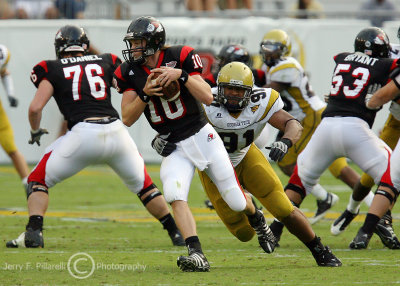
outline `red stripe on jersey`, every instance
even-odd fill
[[[390,68],[390,72],[391,71],[397,67],[399,63],[398,64],[398,59],[394,59]]]
[[[144,173],[145,177],[144,182],[143,189],[145,189],[151,185],[152,183],[153,185],[153,182],[151,178],[147,172],[146,167],[145,165],[144,167]]]
[[[122,75],[121,70],[121,66],[122,65],[118,66],[116,70],[114,71],[114,75],[119,79],[125,82],[127,81],[125,79]]]
[[[28,183],[33,182],[37,182],[47,187],[46,183],[45,182],[46,168],[47,162],[52,152],[49,152],[43,156],[41,160],[35,168],[31,173],[28,178]]]
[[[144,70],[145,70],[148,75],[151,73],[150,69],[146,66],[142,66]]]
[[[115,64],[118,58],[119,57],[114,54],[111,54],[112,59],[113,63],[114,64]]]
[[[213,74],[210,73],[209,75],[205,77],[205,80],[207,80],[213,84],[216,84],[216,80]]]
[[[41,61],[38,65],[42,67],[45,71],[47,74],[48,70],[48,69],[46,61]]]
[[[304,187],[298,174],[298,168],[297,163],[292,174],[290,178],[288,183],[293,184],[297,186],[298,186],[304,190],[304,194],[306,194],[305,188]]]
[[[185,60],[190,52],[194,50],[195,49],[189,46],[183,46],[180,54],[180,64],[181,66],[179,67],[182,67],[182,65]]]
[[[156,67],[158,68],[160,67],[162,62],[164,58],[165,52],[166,51],[162,50],[159,57],[158,62]]]
[[[392,187],[394,186],[392,180],[391,181],[390,168],[391,167],[390,164],[391,152],[385,148],[387,150],[388,154],[388,163],[387,168],[385,172],[382,176],[380,182],[388,185]]]
[[[194,75],[198,75],[202,74],[196,71],[189,73],[190,76]]]

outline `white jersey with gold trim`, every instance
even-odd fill
[[[265,72],[267,85],[275,82],[291,85],[289,88],[281,92],[281,96],[289,101],[286,105],[285,110],[289,112],[293,116],[300,121],[304,119],[305,113],[308,109],[319,110],[325,107],[326,103],[322,101],[319,97],[315,95],[303,68],[295,58],[291,57],[287,57],[281,59],[277,64],[271,67],[268,67],[264,64],[262,68]]]
[[[213,125],[223,141],[233,165],[236,167],[241,161],[247,153],[251,144],[260,134],[273,114],[283,108],[284,104],[278,92],[270,88],[255,88],[252,92],[249,104],[245,107],[237,118],[231,115],[223,105],[214,101],[210,106],[203,105],[209,122]],[[214,95],[218,92],[215,86],[212,90]]]
[[[389,109],[389,110],[395,118],[399,121],[400,121],[400,104],[394,101],[392,101],[390,106]],[[390,57],[394,59],[396,59],[400,58],[400,44],[390,43],[391,49]]]
[[[10,55],[9,51],[6,46],[0,44],[0,70],[4,69],[7,65],[10,57]]]

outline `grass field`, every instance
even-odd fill
[[[350,191],[327,172],[320,181],[330,191],[334,191],[340,196],[340,200],[323,220],[314,226],[314,230],[342,261],[344,266],[337,268],[323,268],[317,266],[308,249],[285,230],[279,247],[271,254],[263,253],[256,238],[246,243],[238,241],[227,231],[214,212],[204,207],[205,195],[196,174],[191,188],[189,203],[195,216],[203,249],[211,265],[210,273],[183,273],[176,267],[176,258],[187,253],[185,247],[174,247],[161,224],[147,213],[137,197],[129,192],[115,174],[107,166],[92,167],[50,189],[50,204],[46,218],[44,234],[45,249],[6,249],[5,242],[18,236],[24,229],[27,219],[24,191],[12,166],[0,166],[0,223],[1,227],[0,238],[0,285],[378,285],[400,284],[400,252],[384,248],[378,237],[374,235],[367,250],[350,251],[348,246],[364,219],[367,208],[363,206],[360,214],[346,232],[336,238],[330,234],[330,224],[345,209]],[[308,196],[300,208],[310,217],[316,206],[315,200]],[[160,188],[158,166],[148,166],[149,173]],[[394,229],[400,231],[400,209],[397,205],[394,210]],[[287,178],[277,171],[283,182],[287,183]],[[267,219],[271,222],[272,216],[264,209]],[[89,276],[84,279],[74,278],[71,273],[78,277]]]

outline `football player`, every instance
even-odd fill
[[[374,184],[374,180],[367,173],[363,173],[359,181],[355,186],[352,194],[349,199],[349,202],[344,212],[335,220],[331,226],[331,233],[335,235],[341,234],[350,224],[353,219],[358,215],[361,201],[369,194]],[[393,151],[400,137],[400,104],[393,100],[390,107],[390,112],[382,130],[379,136]],[[390,248],[395,247],[400,247],[400,244],[394,232],[392,222],[391,207],[386,214],[380,219],[374,231],[377,233],[384,245]],[[390,57],[394,59],[400,58],[400,44],[391,43]],[[400,41],[400,26],[397,35]]]
[[[377,137],[371,129],[377,110],[369,110],[364,103],[368,91],[374,90],[376,86],[385,84],[388,80],[389,75],[397,65],[397,60],[389,59],[390,46],[388,38],[384,31],[375,27],[370,27],[359,32],[354,43],[355,53],[341,53],[335,56],[336,65],[332,79],[332,84],[328,104],[322,115],[322,120],[310,141],[298,158],[297,166],[294,171],[285,190],[289,198],[296,204],[300,204],[316,183],[324,170],[338,157],[347,156],[374,179],[377,184],[380,180],[386,169],[391,150],[382,140]]]
[[[256,210],[249,197],[245,196],[236,179],[236,175],[222,141],[215,130],[206,120],[201,103],[209,105],[213,99],[210,86],[201,78],[202,66],[201,59],[191,46],[164,46],[166,38],[165,29],[160,21],[150,16],[144,16],[131,21],[124,39],[127,49],[122,52],[126,61],[119,66],[114,74],[119,92],[124,94],[121,105],[123,122],[128,126],[132,125],[143,113],[152,128],[159,133],[152,141],[152,146],[163,158],[160,171],[166,201],[171,204],[176,221],[185,239],[189,256],[179,256],[177,262],[179,268],[184,271],[209,271],[210,266],[202,250],[196,230],[196,224],[187,202],[190,185],[196,168],[207,173],[218,187],[223,199],[232,210],[245,213],[251,225],[258,235],[259,242],[265,252],[272,252],[275,244],[275,239],[267,225],[262,212]],[[163,98],[162,88],[179,79],[180,96],[171,102]],[[161,73],[156,80],[153,79],[154,73]]]
[[[89,47],[89,40],[84,30],[80,27],[67,25],[62,27],[56,34],[54,43],[57,60],[42,61],[33,68],[31,75],[31,80],[38,89],[29,107],[29,120],[31,127],[31,135],[30,144],[36,143],[40,145],[41,136],[48,133],[46,129],[40,128],[42,109],[53,96],[64,118],[68,121],[68,132],[47,147],[44,155],[29,176],[27,193],[29,220],[25,231],[17,239],[7,242],[6,247],[44,247],[42,231],[43,225],[43,220],[48,204],[48,189],[78,172],[88,165],[104,163],[110,166],[121,178],[127,187],[138,196],[146,207],[163,225],[168,231],[174,244],[180,245],[184,243],[181,235],[169,211],[165,200],[152,181],[146,170],[143,159],[138,152],[137,146],[120,120],[117,112],[111,104],[110,89],[112,85],[113,73],[121,61],[116,55],[112,54],[91,55],[87,54]]]
[[[218,65],[219,67],[217,71],[208,75],[205,80],[211,87],[215,87],[217,83],[216,82],[219,70],[224,66],[229,63],[234,61],[241,62],[245,64],[250,67],[252,71],[255,81],[255,85],[261,87],[265,85],[265,73],[260,69],[256,69],[252,68],[252,62],[250,54],[248,50],[244,46],[237,44],[229,44],[222,47],[217,57],[219,63]]]
[[[260,46],[260,52],[263,58],[264,62],[262,69],[265,70],[267,86],[277,90],[281,95],[285,103],[285,110],[287,111],[302,123],[304,130],[300,139],[289,151],[278,164],[281,170],[288,176],[292,174],[298,156],[308,143],[313,133],[321,120],[321,115],[326,105],[314,92],[312,89],[307,76],[303,68],[297,60],[291,56],[291,39],[284,30],[274,29],[265,34]],[[328,193],[321,185],[317,184],[311,192],[317,199],[318,208],[311,222],[315,223],[321,219],[326,213],[338,200],[338,196],[332,193]],[[345,158],[339,158],[329,168],[332,174],[343,181],[352,188],[359,178],[359,175],[352,169],[348,165]],[[279,237],[283,225],[276,221],[271,225],[275,235]],[[283,134],[277,134],[279,138]]]
[[[270,88],[262,88],[254,87],[253,75],[249,67],[239,62],[231,62],[222,68],[217,78],[218,87],[212,88],[216,100],[209,106],[204,106],[208,120],[213,125],[224,142],[227,151],[234,167],[240,183],[245,189],[258,199],[267,210],[286,225],[290,232],[298,237],[310,250],[319,266],[340,266],[341,262],[333,255],[328,247],[323,245],[315,234],[305,216],[297,207],[293,206],[285,194],[281,183],[268,161],[254,143],[255,140],[268,123],[282,131],[283,135],[280,140],[272,144],[269,156],[272,160],[277,161],[282,158],[300,137],[303,128],[299,122],[283,109],[283,103],[278,92]],[[229,230],[241,241],[248,241],[253,237],[254,232],[243,214],[232,212],[222,199],[215,185],[205,171],[200,171],[199,173],[202,184],[216,211]]]
[[[20,177],[25,188],[27,187],[27,178],[29,174],[29,169],[24,157],[21,152],[17,148],[15,142],[12,128],[5,111],[0,101],[0,144],[4,150],[10,158],[17,172]],[[18,106],[18,100],[14,94],[14,86],[12,77],[7,67],[7,65],[10,59],[10,53],[6,46],[0,44],[0,77],[7,95],[10,106],[14,108]]]
[[[388,209],[392,209],[399,195],[400,185],[400,145],[398,142],[391,156],[385,172],[380,181],[371,206],[366,217],[363,225],[359,230],[356,236],[350,244],[350,248],[355,249],[363,249],[367,248],[370,239],[378,227],[379,223],[387,214]],[[398,66],[396,70],[391,75],[392,81],[387,84],[381,89],[379,89],[372,97],[369,93],[366,98],[366,107],[373,110],[380,109],[382,105],[392,100],[394,100],[392,104],[399,100],[400,88],[400,66]],[[389,235],[386,240],[382,240],[387,247],[391,249],[400,249],[400,243],[396,236]]]

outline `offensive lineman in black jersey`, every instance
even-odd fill
[[[183,239],[169,211],[165,200],[152,181],[146,170],[144,162],[137,149],[136,145],[120,120],[117,112],[111,104],[110,89],[112,85],[113,73],[121,61],[115,54],[88,55],[89,41],[85,32],[82,28],[66,25],[57,32],[55,39],[56,60],[43,61],[34,67],[31,76],[31,80],[38,89],[29,107],[29,119],[31,127],[31,137],[30,144],[36,143],[40,145],[41,136],[48,133],[46,129],[40,128],[42,109],[53,96],[59,108],[64,117],[68,122],[69,131],[46,148],[45,154],[28,177],[28,188],[27,193],[29,220],[26,230],[17,239],[7,242],[6,247],[45,247],[42,234],[43,218],[48,205],[48,188],[75,174],[88,165],[104,163],[110,166],[121,178],[129,189],[138,195],[142,202],[153,215],[160,220],[168,231],[175,245],[184,245]]]
[[[213,98],[210,86],[201,78],[202,64],[200,58],[190,46],[165,47],[165,31],[162,23],[153,17],[145,16],[132,21],[124,38],[128,49],[122,51],[126,61],[118,67],[114,74],[117,84],[117,90],[124,94],[121,105],[123,122],[130,126],[144,113],[152,128],[159,133],[152,142],[153,147],[163,158],[160,173],[166,200],[171,204],[177,224],[185,239],[189,255],[178,257],[177,263],[182,271],[209,271],[210,266],[202,251],[201,245],[196,232],[196,224],[187,202],[190,185],[196,168],[207,173],[218,188],[223,199],[231,209],[238,212],[243,211],[247,216],[251,225],[256,231],[260,245],[268,253],[273,252],[275,245],[275,239],[267,225],[262,212],[255,209],[250,197],[245,195],[237,181],[235,173],[222,141],[213,127],[207,123],[201,104],[211,104]],[[180,96],[173,100],[168,101],[160,97],[162,86],[168,86],[172,81],[179,80]],[[156,80],[153,79],[155,71],[161,73]]]
[[[389,58],[390,47],[389,40],[385,32],[378,28],[372,27],[361,30],[354,41],[355,53],[341,53],[334,57],[336,65],[332,79],[332,85],[327,107],[322,115],[322,120],[304,151],[299,155],[295,169],[285,189],[287,195],[296,205],[300,205],[304,198],[318,181],[321,174],[336,158],[343,156],[348,157],[373,178],[375,183],[379,182],[386,169],[391,152],[390,148],[370,129],[374,121],[377,110],[370,110],[365,105],[365,99],[367,94],[372,92],[378,86],[384,85],[389,79],[389,74],[397,65],[397,61]]]

